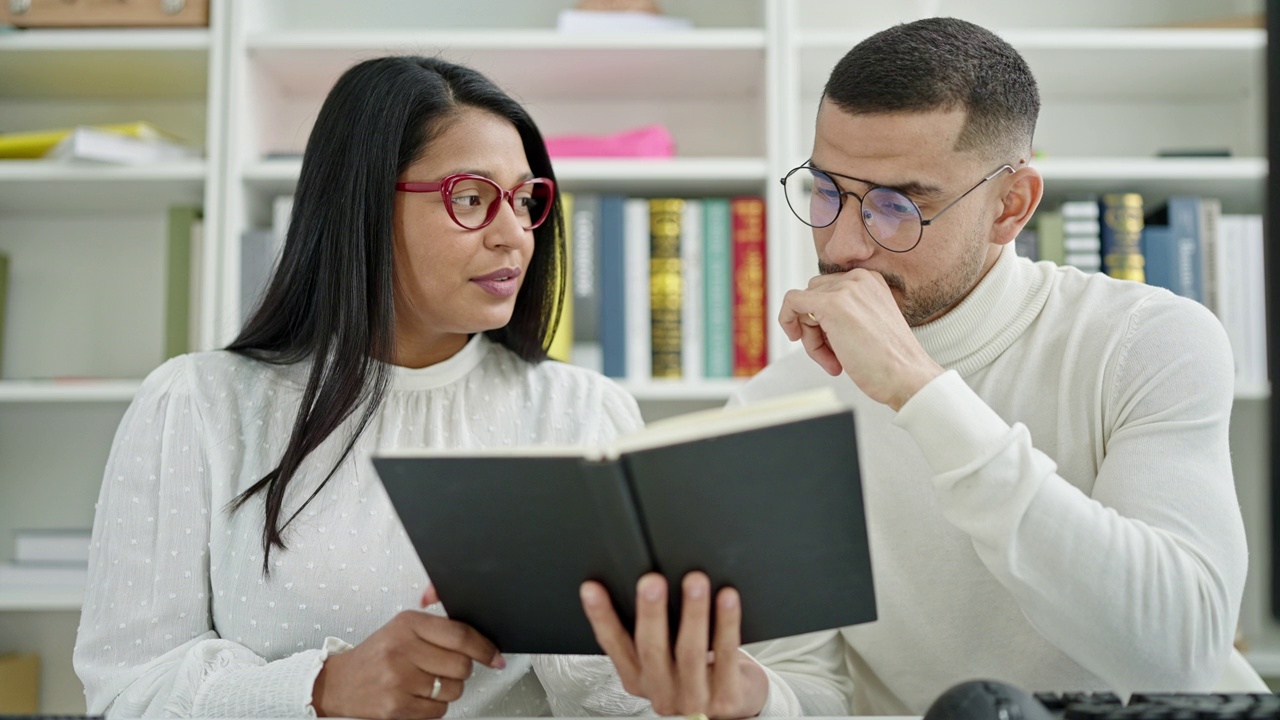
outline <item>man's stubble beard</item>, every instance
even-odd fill
[[[968,251],[961,258],[962,264],[952,271],[944,272],[937,277],[912,290],[908,289],[902,277],[896,273],[885,271],[878,271],[891,289],[897,290],[896,298],[904,318],[910,327],[919,327],[938,318],[939,313],[954,306],[974,288],[984,273],[986,253],[978,251],[977,243],[970,238]],[[842,266],[818,260],[818,271],[825,275],[847,273],[857,265]]]

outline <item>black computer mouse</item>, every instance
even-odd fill
[[[1055,720],[1055,715],[1026,691],[1011,684],[996,680],[981,679],[962,682],[950,688],[937,697],[923,716],[923,720]]]

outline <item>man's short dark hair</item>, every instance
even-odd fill
[[[855,46],[835,66],[824,89],[824,97],[844,112],[856,114],[966,110],[967,120],[955,149],[990,155],[994,161],[1011,162],[1030,150],[1039,110],[1039,95],[1036,81],[1022,56],[1009,44],[989,30],[956,18],[930,18],[898,25],[875,34]]]

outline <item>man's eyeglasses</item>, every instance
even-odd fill
[[[470,230],[482,229],[494,220],[500,208],[499,200],[505,200],[514,211],[524,230],[536,229],[546,220],[555,197],[555,182],[546,178],[530,179],[507,191],[489,178],[470,174],[448,175],[438,182],[398,182],[395,187],[397,191],[416,193],[440,192],[450,218],[460,227]]]
[[[923,229],[980,186],[1006,172],[1013,173],[1016,169],[1006,164],[985,177],[927,220],[923,218],[919,207],[901,191],[848,176],[828,172],[806,165],[794,168],[780,181],[784,187],[788,205],[799,220],[814,228],[824,228],[833,224],[843,209],[846,195],[858,199],[863,223],[870,235],[881,247],[892,252],[903,253],[911,250],[918,245],[923,233]],[[840,178],[873,186],[863,196],[840,189],[834,178]]]

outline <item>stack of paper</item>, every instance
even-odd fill
[[[86,125],[67,129],[0,134],[0,159],[29,159],[82,160],[126,164],[142,164],[178,160],[197,157],[201,154],[198,149],[146,122],[93,126]]]

